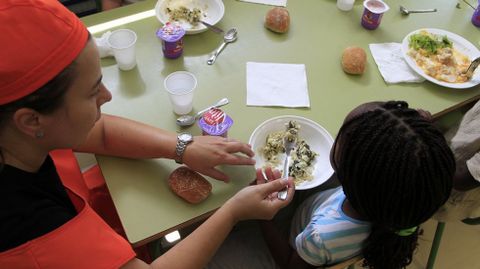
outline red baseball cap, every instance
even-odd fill
[[[76,15],[70,11],[57,0],[0,0],[0,105],[6,104],[19,99],[32,93],[51,80],[70,64],[78,56],[85,46],[88,38],[88,32],[86,28]]]

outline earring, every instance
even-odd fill
[[[44,132],[42,131],[38,131],[35,133],[35,137],[37,138],[41,138],[44,137]]]

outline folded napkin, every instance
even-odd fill
[[[108,44],[107,40],[110,35],[111,35],[111,31],[109,31],[105,33],[99,38],[94,38],[96,44],[99,51],[99,54],[101,58],[111,56],[113,56],[113,51]]]
[[[240,1],[254,3],[269,5],[277,6],[281,6],[286,7],[287,1],[288,0],[238,0]]]
[[[287,64],[265,63],[247,62],[247,106],[272,106],[295,107],[310,107],[308,92],[305,65],[301,64]]]
[[[397,83],[405,82],[410,83],[417,83],[425,81],[423,77],[417,74],[414,70],[410,68],[403,57],[400,43],[383,43],[381,44],[370,44],[369,47],[372,55],[378,67],[380,72],[386,83],[392,84]]]

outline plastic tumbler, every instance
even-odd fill
[[[389,10],[389,6],[385,3],[383,1],[377,0],[365,0],[363,4],[364,6],[364,11],[362,15],[361,22],[362,26],[367,29],[372,30],[376,29],[380,25],[381,19],[384,13]]]
[[[348,11],[352,10],[352,9],[354,5],[355,0],[337,0],[337,5],[338,9],[342,10],[343,11]]]
[[[131,30],[127,29],[121,29],[113,31],[107,40],[109,46],[112,50],[119,69],[124,70],[129,70],[133,69],[136,65],[135,44],[137,40],[137,36],[135,32]]]
[[[169,93],[169,96],[174,112],[179,115],[184,115],[192,112],[194,91],[197,84],[197,80],[195,76],[191,73],[186,71],[178,71],[170,74],[165,78],[164,83],[165,90]]]

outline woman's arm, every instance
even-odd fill
[[[89,134],[85,143],[79,147],[75,149],[75,151],[130,158],[165,158],[174,159],[176,156],[175,151],[177,140],[177,134],[138,122],[119,117],[104,114]],[[201,173],[223,181],[229,179],[225,174],[218,171],[215,167],[222,164],[237,165],[252,165],[256,162],[250,158],[255,154],[248,144],[242,143],[234,140],[221,137],[207,136],[195,136],[193,142],[187,146],[183,156],[184,163],[193,169]],[[235,154],[243,152],[243,156]]]
[[[233,227],[239,221],[249,219],[271,219],[277,213],[279,209],[287,205],[293,197],[294,187],[290,187],[287,200],[283,201],[276,199],[272,199],[268,198],[271,193],[281,190],[288,185],[293,186],[293,181],[276,180],[269,183],[257,186],[249,186],[243,189],[229,200],[206,221],[200,226],[195,231],[153,262],[150,266],[137,259],[131,261],[121,268],[124,269],[159,268],[172,269],[187,269],[204,268]]]

